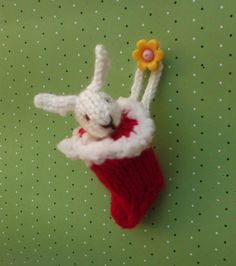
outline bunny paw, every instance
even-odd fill
[[[77,151],[75,147],[77,145],[75,145],[76,140],[73,136],[72,138],[68,138],[61,141],[57,146],[58,150],[59,150],[67,156],[65,157],[67,157],[74,160],[79,159],[79,157]]]

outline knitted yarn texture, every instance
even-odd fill
[[[101,90],[104,83],[106,74],[110,66],[110,61],[106,49],[101,45],[97,45],[95,49],[95,57],[96,55],[94,75],[91,82],[84,91],[78,95],[64,96],[42,93],[35,96],[34,101],[35,106],[49,112],[57,113],[63,116],[72,111],[81,127],[75,129],[71,137],[63,140],[56,147],[69,158],[75,160],[79,159],[84,161],[94,173],[105,187],[109,190],[111,197],[110,211],[113,219],[121,228],[133,228],[140,222],[150,206],[156,199],[163,187],[164,183],[164,179],[156,156],[151,146],[152,139],[155,129],[154,123],[150,116],[149,109],[150,103],[154,96],[160,79],[163,67],[162,62],[158,62],[155,69],[150,74],[148,83],[141,101],[138,100],[141,92],[144,73],[144,69],[137,68],[131,90],[131,94],[129,98],[120,98],[116,100]],[[154,42],[152,39],[152,46]]]
[[[129,158],[125,157],[121,159],[108,159],[100,165],[96,164],[92,164],[90,167],[104,185],[111,193],[111,214],[117,224],[124,228],[134,228],[140,221],[161,190],[164,184],[164,180],[158,163],[152,148],[146,148],[140,155]],[[122,121],[117,131],[113,134],[112,139],[117,140],[122,137],[129,138],[130,134],[138,123],[138,121],[133,119],[129,119],[125,111],[122,116]]]

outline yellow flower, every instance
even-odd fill
[[[137,49],[133,51],[132,55],[133,59],[137,61],[137,65],[139,69],[143,70],[148,69],[151,71],[157,70],[159,66],[160,61],[163,60],[164,56],[164,52],[163,51],[159,49],[159,44],[157,40],[153,39],[148,41],[143,39],[138,41],[136,45]]]

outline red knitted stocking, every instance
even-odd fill
[[[124,228],[131,228],[137,225],[157,196],[161,190],[164,184],[164,180],[158,163],[155,154],[150,147],[142,152],[140,156],[132,158],[128,158],[111,160],[106,160],[103,164],[99,165],[93,164],[91,168],[99,179],[110,192],[111,194],[111,214],[117,224]]]

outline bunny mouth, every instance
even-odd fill
[[[101,125],[103,128],[107,129],[108,128],[112,128],[114,131],[116,128],[115,124],[114,126],[114,121],[111,115],[110,118],[110,122],[106,125]]]

